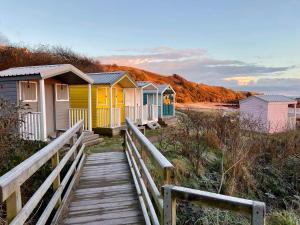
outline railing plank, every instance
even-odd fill
[[[128,132],[129,131],[126,131],[127,139],[128,137],[128,142],[131,146],[132,147],[132,151],[141,169],[142,174],[146,179],[146,180],[149,185],[150,191],[160,212],[162,213],[163,208],[163,204],[160,193],[145,164],[142,158],[134,144]]]
[[[56,207],[58,200],[59,202],[61,198],[61,194],[62,194],[64,189],[69,181],[73,172],[76,170],[76,166],[83,153],[83,151],[85,147],[84,143],[72,164],[64,178],[60,186],[59,186],[49,202],[46,208],[43,213],[40,217],[36,225],[45,225],[48,219],[51,214],[52,210]]]
[[[27,219],[47,191],[68,161],[76,149],[82,141],[84,134],[82,134],[78,139],[76,142],[66,154],[61,161],[50,174],[40,187],[38,189],[28,201],[25,205],[9,225],[13,225],[24,224]]]
[[[131,130],[133,134],[135,137],[143,147],[143,149],[146,149],[148,153],[152,154],[151,155],[160,166],[162,168],[170,168],[171,170],[174,168],[172,164],[164,157],[150,141],[146,138],[132,122],[126,118],[126,122],[128,126],[129,130]]]
[[[83,121],[79,121],[78,123],[68,130],[62,135],[49,144],[39,151],[26,160],[21,163],[17,166],[5,174],[0,178],[0,198],[1,202],[5,201],[12,193],[16,191],[19,186],[21,185],[30,177],[40,168],[58,151],[67,143],[68,143],[70,138],[82,127]]]

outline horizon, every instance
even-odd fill
[[[98,59],[104,64],[114,64],[130,66],[166,75],[178,74],[189,80],[194,82],[227,87],[236,90],[253,91],[262,92],[266,94],[283,94],[291,96],[300,96],[300,78],[299,71],[300,47],[298,43],[300,35],[298,7],[300,2],[292,0],[284,2],[264,1],[243,1],[209,2],[190,1],[189,4],[179,1],[167,1],[163,2],[155,1],[144,3],[138,1],[120,2],[115,0],[107,2],[92,1],[86,2],[78,0],[70,2],[62,2],[54,1],[41,3],[37,1],[16,2],[18,1],[2,1],[0,12],[0,44],[10,44],[27,45],[33,47],[43,44],[54,46],[64,46],[84,55]]]

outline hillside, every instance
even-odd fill
[[[146,80],[158,83],[170,83],[177,93],[176,101],[181,103],[200,102],[208,101],[209,102],[228,102],[237,100],[245,97],[246,94],[241,92],[236,92],[227,88],[196,83],[189,81],[178,75],[166,76],[135,68],[115,65],[103,65],[98,61],[88,57],[75,53],[71,50],[58,47],[50,48],[43,46],[36,49],[30,49],[22,47],[4,46],[0,46],[0,71],[11,67],[40,65],[51,64],[62,64],[67,63],[72,64],[84,72],[93,72],[110,71],[123,70],[127,71],[137,80]]]
[[[236,92],[230,89],[218,86],[213,86],[204,84],[200,84],[186,80],[181,76],[175,74],[171,76],[165,76],[155,73],[131,67],[114,65],[103,65],[103,71],[112,71],[123,70],[127,71],[131,74],[134,79],[138,80],[142,80],[151,81],[157,83],[170,83],[177,93],[176,98],[177,102],[185,103],[192,102],[201,102],[205,101],[212,102],[228,102],[237,100],[246,97],[246,93],[240,92]]]

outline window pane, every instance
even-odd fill
[[[26,101],[33,101],[37,100],[36,91],[36,83],[30,82],[21,82],[21,100]]]
[[[56,92],[57,96],[57,100],[68,100],[68,85],[64,84],[58,84],[57,87],[56,91],[58,92]]]

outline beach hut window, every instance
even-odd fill
[[[37,82],[31,81],[20,81],[20,86],[19,84],[20,90],[20,100],[24,102],[37,102]]]
[[[69,101],[69,96],[68,85],[66,84],[56,84],[56,101]]]

